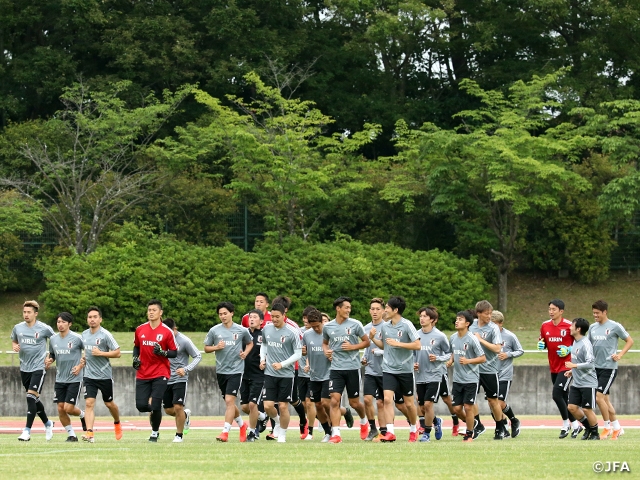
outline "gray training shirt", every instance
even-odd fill
[[[602,324],[596,322],[590,325],[587,337],[592,345],[595,358],[595,368],[602,369],[618,369],[618,362],[612,359],[611,356],[617,353],[619,339],[625,340],[630,336],[623,326],[617,322],[609,319]]]
[[[495,323],[491,322],[481,327],[477,318],[475,319],[473,324],[469,328],[469,332],[472,334],[479,333],[484,340],[492,344],[502,345],[502,337],[499,328]],[[497,374],[499,371],[499,363],[498,354],[480,344],[483,349],[486,359],[485,363],[480,364],[479,369],[479,374]]]
[[[370,346],[365,349],[364,353],[364,357],[367,361],[365,368],[365,375],[380,377],[383,373],[382,368],[383,357],[384,351],[377,347],[371,340]],[[378,332],[385,321],[382,321],[375,326],[372,322],[364,326],[365,333],[369,336],[372,327],[375,327]]]
[[[353,344],[358,344],[365,333],[364,329],[361,322],[352,318],[348,318],[339,325],[335,319],[324,326],[323,331],[323,339],[328,341],[329,349],[333,351],[331,365],[331,370],[343,371],[354,370],[359,370],[361,366],[359,350],[352,350],[346,351],[342,349],[342,343],[347,342]]]
[[[307,358],[304,354],[298,363],[299,363],[298,373],[298,377],[301,378],[310,378],[310,375],[304,371],[304,366],[305,366],[307,362]],[[301,327],[301,332],[304,339],[304,333],[310,329],[304,328],[306,327]],[[304,346],[304,341],[303,344]]]
[[[504,360],[498,360],[499,370],[499,381],[511,381],[513,377],[513,359],[523,355],[524,351],[519,341],[514,333],[508,330],[503,328],[501,332],[503,342],[501,352],[505,353],[509,356]]]
[[[289,324],[285,323],[282,328],[278,329],[273,323],[267,323],[263,330],[263,344],[260,356],[266,356],[266,363],[265,374],[273,377],[288,378],[294,378],[295,362],[276,371],[272,366],[273,363],[281,363],[293,356],[296,350],[302,349],[302,343],[300,329]]]
[[[242,374],[244,371],[244,360],[240,357],[240,353],[245,349],[243,348],[254,340],[248,329],[232,322],[229,328],[220,323],[209,330],[204,342],[205,346],[216,346],[221,340],[226,343],[223,349],[215,351],[216,359],[216,373],[228,375],[235,374]]]
[[[20,367],[20,371],[25,372],[32,372],[40,370],[44,370],[44,363],[47,351],[47,339],[56,334],[50,326],[42,322],[36,320],[33,326],[29,327],[26,322],[22,322],[14,326],[11,335],[11,340],[18,343],[20,347],[19,355]]]
[[[310,368],[309,374],[310,380],[316,382],[329,380],[329,376],[331,363],[325,355],[322,345],[323,345],[323,335],[316,333],[313,329],[309,329],[304,332],[302,341],[307,349],[307,354],[306,358],[308,359]],[[301,366],[305,366],[302,362]]]
[[[112,369],[109,358],[103,357],[93,356],[92,352],[93,346],[97,347],[100,351],[107,352],[116,350],[120,348],[118,344],[110,332],[100,326],[96,332],[92,334],[90,329],[85,330],[82,334],[82,339],[84,344],[86,364],[84,370],[84,378],[88,378],[96,380],[108,380],[112,379]]]
[[[169,359],[171,376],[167,384],[183,383],[187,383],[189,373],[200,363],[202,356],[200,352],[191,340],[186,336],[177,331],[174,336],[177,349],[177,357]],[[175,371],[180,368],[184,368],[185,372],[185,376],[179,376]],[[189,362],[190,356],[193,360],[190,364]]]
[[[586,336],[574,342],[571,354],[571,362],[578,365],[572,369],[573,386],[577,388],[596,388],[598,383],[595,368],[595,360],[593,352],[593,347]]]
[[[434,326],[430,332],[426,333],[421,329],[417,331],[421,342],[421,350],[414,352],[414,362],[418,364],[418,370],[415,374],[415,381],[419,384],[437,382],[441,382],[442,378],[447,372],[446,362],[451,358],[451,348],[448,340],[445,334]],[[433,362],[428,359],[430,354],[436,355],[436,361]]]
[[[450,344],[454,360],[454,369],[453,382],[463,384],[477,384],[479,380],[479,364],[460,364],[460,358],[464,357],[468,359],[473,359],[485,355],[484,351],[478,339],[468,331],[463,337],[460,337],[457,332],[450,336]]]
[[[383,373],[404,374],[408,373],[413,374],[414,356],[412,350],[397,346],[392,346],[386,343],[386,339],[398,340],[401,344],[409,344],[419,339],[419,337],[414,325],[403,316],[395,325],[392,321],[388,321],[381,327],[379,337],[383,344]]]
[[[82,336],[74,332],[69,331],[64,338],[58,333],[51,337],[49,345],[49,350],[55,358],[56,366],[56,382],[63,383],[77,383],[82,381],[83,377],[82,368],[78,375],[74,375],[71,371],[73,367],[79,365],[82,358],[82,353],[84,349]]]

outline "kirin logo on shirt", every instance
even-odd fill
[[[560,330],[560,335],[561,337],[565,337],[567,332],[565,329],[561,329],[563,330]]]
[[[286,336],[281,336],[280,339],[280,343],[283,343],[284,344],[286,340]]]
[[[156,337],[156,341],[158,342],[162,341],[163,337],[163,335],[161,334],[157,334]]]

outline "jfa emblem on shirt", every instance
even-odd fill
[[[608,329],[605,330],[605,335],[608,336],[610,332],[610,330]]]
[[[262,337],[260,334],[257,339],[257,343],[261,344],[262,342]]]
[[[68,342],[67,347],[69,349],[71,349],[73,347],[73,343],[72,342]]]
[[[97,338],[95,343],[97,344],[95,345],[99,345],[101,340],[100,338]]]
[[[400,338],[402,337],[403,333],[402,331],[398,331],[397,337],[398,336]]]
[[[157,334],[156,339],[157,343],[158,342],[162,341],[163,337],[163,335],[161,334]]]
[[[347,336],[348,335],[351,335],[351,328],[346,328],[345,332]]]
[[[234,341],[238,339],[238,334],[236,333],[235,332],[232,336]]]
[[[465,352],[468,348],[468,343],[464,343],[463,346],[463,350],[465,350]]]
[[[280,339],[280,343],[285,343],[286,339],[286,337],[285,336],[281,336]]]
[[[563,329],[564,330],[560,330],[560,335],[561,337],[565,337],[567,332],[567,331]]]
[[[482,332],[481,335],[482,338],[485,339],[486,339],[487,335],[487,332]]]
[[[430,345],[435,345],[435,339],[431,339],[430,341]]]
[[[37,339],[39,338],[39,332],[37,332],[34,334],[34,338]]]

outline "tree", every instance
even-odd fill
[[[569,182],[584,191],[589,185],[583,178],[566,168],[562,161],[569,143],[540,134],[551,117],[551,109],[558,106],[554,101],[544,100],[544,90],[557,82],[557,75],[535,78],[529,83],[517,82],[509,89],[508,95],[495,91],[484,91],[474,82],[465,79],[460,86],[469,94],[479,99],[482,104],[481,108],[461,112],[455,116],[462,124],[457,130],[444,130],[427,123],[419,131],[411,130],[401,121],[397,127],[399,155],[394,164],[390,181],[382,192],[390,202],[404,202],[406,208],[412,208],[413,196],[426,194],[430,196],[432,209],[447,215],[456,227],[460,251],[479,252],[492,259],[497,269],[498,283],[498,309],[507,311],[507,288],[508,274],[515,265],[517,252],[523,247],[522,217],[526,214],[557,205],[560,193]]]
[[[33,168],[31,175],[22,171],[11,176],[7,175],[0,178],[0,184],[14,188],[29,199],[42,199],[44,219],[50,223],[58,234],[61,244],[72,249],[77,253],[90,253],[95,249],[105,228],[158,189],[163,175],[153,160],[144,157],[145,150],[165,121],[176,109],[181,100],[189,93],[191,87],[184,87],[174,94],[166,92],[162,102],[151,96],[145,98],[143,106],[131,107],[118,97],[129,87],[128,81],[114,84],[111,92],[89,92],[81,82],[67,89],[61,99],[65,107],[57,116],[41,124],[42,137],[37,133],[21,142],[19,151],[21,156],[29,160]],[[42,140],[54,131],[59,133],[56,143],[52,145]]]

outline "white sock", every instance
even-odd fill
[[[410,424],[410,433],[414,433],[417,432],[416,426],[415,424],[413,425]]]
[[[223,429],[223,433],[227,433],[229,432],[231,428],[231,424],[225,421]]]
[[[604,426],[602,427],[606,428],[609,428],[610,424],[610,421],[604,421]]]
[[[80,412],[79,418],[82,419],[85,417],[85,412],[86,411],[82,410]]]
[[[235,418],[235,420],[238,426],[241,427],[242,427],[244,423],[240,415],[239,417]]]
[[[65,427],[66,432],[67,430],[68,436],[76,436],[74,431],[72,425],[67,425],[69,426],[65,426]]]
[[[563,429],[567,429],[567,431],[570,427],[570,421],[568,419],[564,419],[566,420],[563,420]]]
[[[332,436],[336,436],[341,437],[340,428],[338,427],[332,427]]]
[[[281,427],[279,427],[279,435],[277,436],[281,437],[286,438],[286,434],[287,430]]]
[[[386,424],[388,433],[394,434],[394,424]]]
[[[263,412],[259,412],[258,420],[263,421],[266,417],[267,419],[267,415]]]
[[[275,423],[275,427],[278,428],[280,428],[280,418],[278,414],[274,419]]]
[[[368,422],[367,418],[360,418],[360,425],[364,425],[368,424]]]
[[[611,425],[614,431],[615,430],[619,430],[621,427],[618,420],[616,420],[612,422]]]
[[[572,422],[571,425],[573,429],[580,428],[578,427],[582,424],[576,420]]]
[[[158,437],[159,432],[157,431],[152,431],[151,434],[152,437]]]

